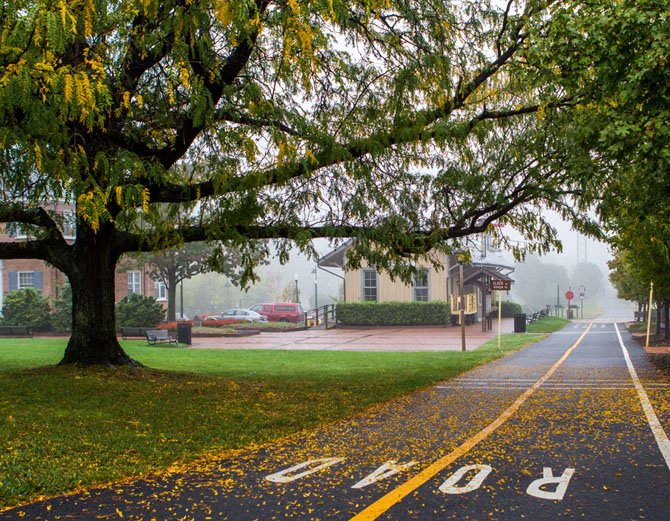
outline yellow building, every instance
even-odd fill
[[[468,318],[468,322],[480,321],[491,313],[494,303],[492,303],[491,280],[499,280],[512,281],[509,276],[513,269],[499,258],[480,259],[476,262],[461,267],[455,256],[436,253],[441,269],[435,269],[428,260],[422,265],[417,266],[419,270],[412,283],[408,284],[398,279],[392,280],[387,273],[365,265],[356,270],[344,270],[347,252],[352,247],[349,241],[322,257],[317,264],[322,269],[334,268],[343,270],[344,302],[359,302],[368,301],[379,302],[450,301],[454,295],[458,297],[460,289],[460,276],[462,271],[464,295],[474,295],[470,300],[476,302],[476,312]],[[488,329],[488,325],[483,320],[483,328]]]

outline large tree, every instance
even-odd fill
[[[0,222],[22,226],[30,241],[0,244],[1,258],[39,258],[66,273],[73,291],[73,330],[61,363],[135,364],[120,347],[114,332],[114,270],[123,253],[159,250],[199,240],[223,240],[241,249],[246,275],[257,257],[243,253],[252,242],[278,238],[283,260],[292,244],[309,253],[314,237],[355,238],[351,266],[365,258],[381,268],[407,277],[412,263],[432,249],[450,250],[462,236],[483,231],[496,219],[516,226],[538,251],[555,243],[551,228],[535,210],[541,203],[572,217],[577,210],[566,197],[583,189],[584,180],[570,181],[570,164],[581,158],[552,122],[558,108],[572,102],[560,90],[540,83],[531,45],[543,39],[552,1],[480,1],[329,0],[306,2],[291,0],[18,0],[0,5],[0,170],[2,177]],[[63,239],[61,218],[51,210],[54,199],[76,205],[77,233],[73,244]],[[193,218],[176,225],[159,210],[169,202]]]
[[[574,99],[584,100],[572,113],[572,132],[590,154],[591,164],[580,173],[593,180],[581,195],[594,203],[608,238],[618,256],[612,267],[617,270],[614,279],[620,292],[640,301],[648,291],[651,282],[655,284],[657,302],[665,307],[666,321],[670,313],[670,146],[670,18],[670,0],[588,0],[565,5],[555,10],[549,30],[553,36],[538,47],[538,54],[555,66],[542,68],[553,75],[547,80],[559,86]]]

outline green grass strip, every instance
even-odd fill
[[[439,382],[542,339],[544,335],[503,335],[500,351],[495,339],[474,351],[398,353],[323,351],[206,350],[147,347],[143,341],[122,342],[129,354],[153,369],[82,369],[52,367],[62,357],[65,339],[0,339],[0,508],[15,505],[34,498],[162,470],[176,463],[185,464],[205,455],[262,443],[326,422],[349,417],[373,405]]]

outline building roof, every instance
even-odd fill
[[[477,282],[484,278],[489,278],[497,280],[504,280],[513,282],[513,280],[506,274],[502,272],[499,266],[482,264],[484,265],[468,266],[464,267],[463,274],[463,284],[472,284]]]
[[[337,248],[321,257],[317,263],[319,267],[323,267],[338,268],[342,269],[346,260],[346,251],[351,247],[352,241],[351,239],[345,242]]]

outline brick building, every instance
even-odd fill
[[[43,261],[35,259],[0,259],[0,313],[1,313],[5,296],[9,291],[26,288],[34,288],[45,297],[52,299],[56,298],[66,279],[65,275],[54,267]],[[148,264],[125,271],[117,270],[115,277],[115,297],[117,302],[128,295],[135,293],[154,297],[167,307],[167,294],[164,284],[151,279],[150,274],[152,266]],[[74,225],[74,212],[65,204],[56,209],[62,211],[64,218],[63,234],[66,239],[74,240],[76,232]],[[19,241],[24,241],[29,238],[20,232],[9,233],[5,228],[0,228],[0,242]],[[119,268],[123,267],[123,260],[120,261]]]

